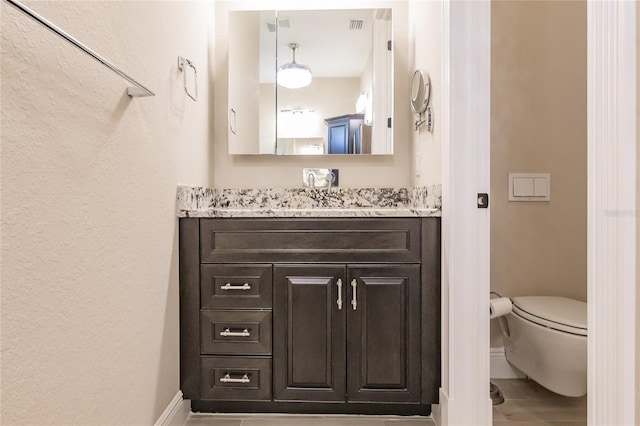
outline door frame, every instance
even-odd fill
[[[636,209],[637,143],[636,126],[637,114],[636,93],[636,3],[625,1],[598,2],[589,0],[587,9],[588,29],[588,207],[588,252],[587,256],[588,274],[588,421],[590,425],[606,424],[635,425],[638,391],[635,386],[636,374],[636,311],[637,307],[636,272],[637,253],[636,242],[636,223],[639,213]]]
[[[491,400],[489,394],[490,361],[489,356],[489,233],[490,222],[489,209],[478,209],[477,204],[478,193],[490,193],[490,80],[491,10],[489,1],[456,1],[444,0],[443,5],[443,103],[442,248],[442,383],[439,406],[434,407],[434,416],[439,425],[490,425],[492,420]]]
[[[636,2],[589,2],[587,6],[588,24],[587,38],[588,60],[588,204],[588,360],[588,424],[634,424],[638,398],[636,344],[637,295],[636,290],[636,227],[639,213],[636,209],[637,146],[636,61]],[[489,154],[491,5],[489,1],[443,1],[443,70],[442,283],[442,383],[439,406],[433,408],[436,421],[443,425],[491,425],[492,415],[489,394],[489,210],[476,210],[475,192],[489,192]]]

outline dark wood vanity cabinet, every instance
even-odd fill
[[[324,401],[395,402],[420,402],[420,265],[300,265],[284,265],[274,267],[274,308],[274,400]]]
[[[272,219],[251,219],[180,219],[181,389],[195,411],[228,411],[408,414],[429,414],[431,403],[437,403],[440,375],[440,218]]]

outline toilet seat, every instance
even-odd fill
[[[513,308],[513,313],[524,319],[545,327],[559,331],[587,337],[587,304],[583,302],[563,297],[539,296],[526,296],[512,298]]]

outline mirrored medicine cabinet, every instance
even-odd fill
[[[229,68],[228,99],[228,142],[230,154],[313,155],[332,155],[393,154],[393,88],[392,9],[380,9],[246,11],[233,9],[228,12],[228,64]],[[293,67],[302,80],[285,81],[283,71],[290,72]]]

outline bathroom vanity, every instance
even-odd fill
[[[437,402],[440,379],[440,225],[439,210],[372,206],[356,208],[241,208],[242,202],[226,200],[210,193],[208,202],[191,194],[182,197],[199,205],[197,209],[182,209],[179,226],[180,254],[181,388],[185,398],[191,399],[193,412],[245,412],[430,414],[430,404]],[[327,192],[307,190],[302,194],[314,198],[327,198]]]

